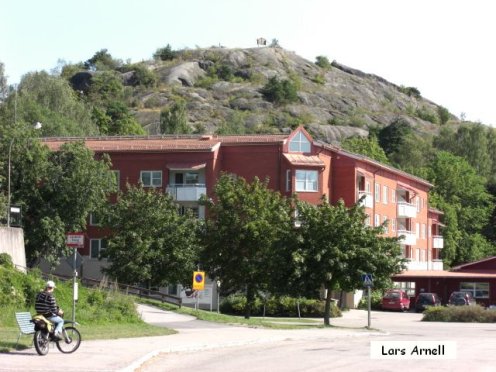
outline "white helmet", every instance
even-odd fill
[[[56,288],[55,283],[52,281],[50,280],[46,282],[46,288]]]

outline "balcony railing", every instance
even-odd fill
[[[442,249],[444,246],[444,240],[442,236],[433,236],[433,248],[437,248]]]
[[[397,232],[397,236],[400,237],[401,237],[400,242],[400,244],[405,245],[415,245],[416,243],[416,234],[410,231],[406,230],[398,230]]]
[[[415,218],[417,214],[417,209],[415,205],[402,201],[398,201],[397,205],[398,209],[398,218]]]
[[[166,191],[168,193],[172,196],[174,200],[179,201],[198,201],[202,195],[206,194],[206,184],[173,184],[167,186]]]
[[[364,196],[365,196],[363,200],[362,200],[360,204],[367,208],[372,208],[373,206],[373,198],[371,192],[364,191],[360,190],[358,193],[358,196],[359,200]]]

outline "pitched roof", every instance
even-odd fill
[[[490,272],[457,272],[437,270],[409,270],[393,276],[393,279],[408,278],[428,277],[437,278],[496,278],[496,271]]]
[[[324,167],[325,163],[316,155],[305,155],[301,154],[283,153],[284,157],[293,165],[300,166],[311,166]]]

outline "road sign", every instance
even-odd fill
[[[70,247],[79,248],[84,247],[84,233],[80,232],[71,232],[66,234],[66,245]]]
[[[79,270],[83,262],[83,258],[80,253],[76,251],[75,254],[75,259],[73,254],[66,258],[66,260],[67,264],[74,270]]]
[[[193,289],[196,290],[203,290],[205,285],[205,272],[201,271],[195,271],[193,274]]]
[[[372,274],[363,274],[362,276],[362,280],[363,284],[365,287],[369,287],[373,286],[373,279]]]

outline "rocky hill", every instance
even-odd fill
[[[362,72],[335,62],[322,66],[281,48],[260,47],[248,49],[211,48],[179,51],[174,59],[166,61],[147,61],[146,65],[158,77],[158,86],[148,89],[133,89],[133,96],[136,117],[151,135],[160,132],[160,112],[179,98],[185,99],[189,126],[196,132],[214,132],[231,120],[241,121],[247,132],[275,133],[286,131],[297,125],[305,125],[316,138],[332,144],[352,135],[366,136],[370,127],[384,127],[400,115],[421,133],[436,133],[443,120],[439,113],[443,108],[421,97],[420,93],[416,88],[398,86],[378,76]],[[262,93],[262,89],[269,79],[274,76],[282,80],[288,79],[297,85],[297,101],[286,104],[279,104],[268,101]],[[459,121],[444,109],[446,120]],[[132,73],[123,74],[124,81],[132,79]]]

